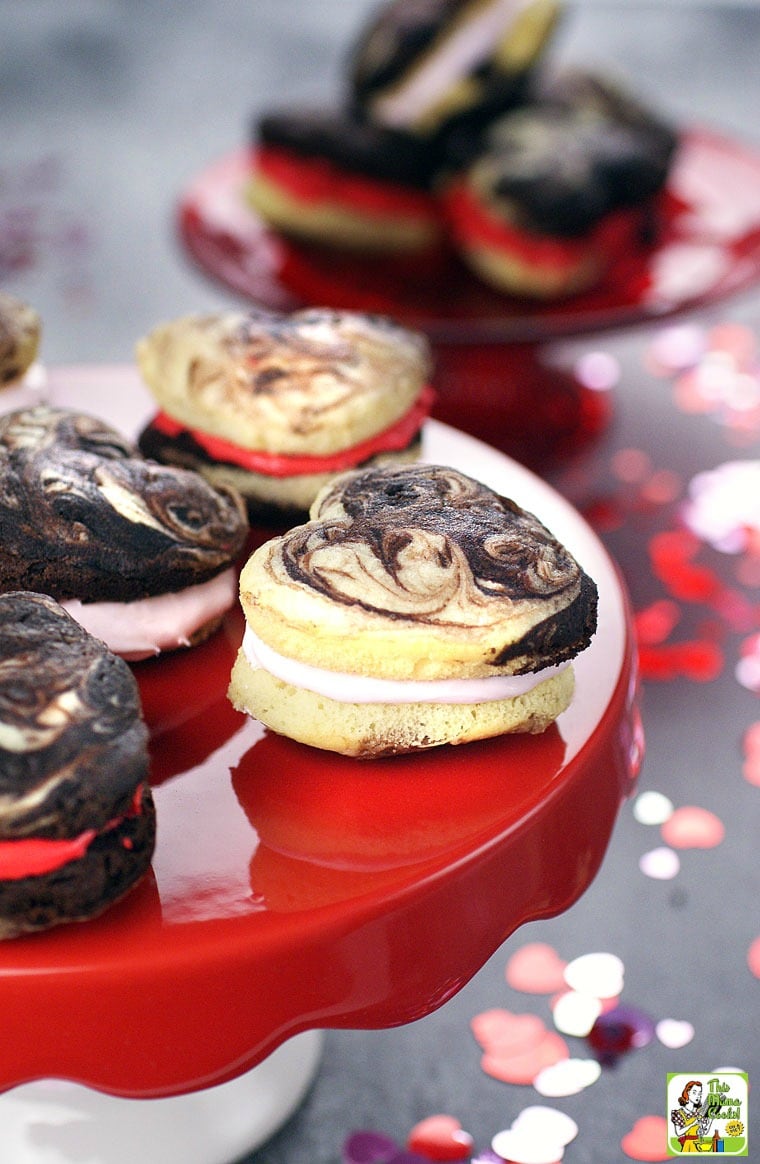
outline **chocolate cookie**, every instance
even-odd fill
[[[409,135],[362,122],[340,111],[288,111],[268,113],[257,122],[250,177],[246,187],[246,199],[263,221],[282,234],[298,240],[373,256],[388,254],[395,256],[433,252],[440,243],[442,220],[432,188],[440,153],[431,145],[427,147]]]
[[[496,119],[478,141],[474,154],[465,165],[467,152],[473,153],[471,141],[449,142],[454,175],[444,192],[452,238],[465,260],[486,282],[511,293],[550,298],[583,290],[597,283],[618,257],[631,257],[652,241],[657,222],[654,199],[665,183],[675,148],[674,136],[633,99],[586,74],[547,90],[547,97]]]
[[[622,81],[597,73],[579,69],[567,69],[561,72],[545,76],[538,91],[538,100],[541,105],[571,112],[587,126],[608,127],[611,132],[605,143],[599,145],[599,164],[603,165],[613,205],[629,205],[639,203],[657,193],[665,183],[678,148],[679,136],[674,127],[639,98]]]
[[[103,638],[111,644],[110,632],[118,633],[117,621],[142,618],[146,603],[170,599],[159,611],[169,638],[156,628],[159,641],[147,644],[147,653],[188,640],[222,613],[207,606],[206,597],[230,605],[228,597],[221,598],[217,579],[230,572],[247,536],[247,520],[241,498],[230,489],[214,489],[198,475],[147,461],[132,444],[100,420],[64,409],[40,406],[0,416],[0,592],[18,589],[39,591],[76,605],[78,616],[91,629],[87,616],[106,603]],[[174,610],[188,616],[196,625],[170,626]],[[234,594],[234,572],[223,585]]]
[[[0,939],[93,917],[127,893],[148,870],[155,843],[155,812],[148,781],[148,733],[142,715],[137,686],[129,666],[94,639],[49,596],[17,591],[0,595],[0,920]]]
[[[340,171],[384,183],[421,190],[429,190],[441,161],[441,152],[432,145],[426,147],[410,135],[357,120],[340,110],[316,109],[282,109],[266,113],[255,123],[254,146],[286,151],[301,158],[323,159],[335,165]]]
[[[447,467],[421,465],[399,469],[383,468],[344,475],[323,491],[312,506],[311,520],[256,550],[241,573],[240,593],[247,626],[230,685],[231,701],[277,731],[314,745],[359,756],[386,754],[517,731],[543,731],[568,704],[574,685],[569,661],[588,645],[596,627],[597,588],[572,556],[533,515],[473,479]]]

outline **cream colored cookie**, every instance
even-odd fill
[[[485,677],[494,673],[513,674],[576,653],[587,632],[587,620],[594,611],[593,585],[572,557],[534,517],[473,480],[447,467],[418,466],[358,471],[338,477],[313,503],[312,521],[264,544],[252,555],[241,573],[240,595],[248,626],[278,653],[327,669],[406,680]]]
[[[397,254],[421,251],[436,244],[439,237],[439,224],[431,215],[402,215],[391,212],[369,214],[352,208],[347,202],[302,200],[278,185],[264,173],[256,172],[252,176],[246,190],[247,201],[265,222],[287,235],[318,242],[344,250],[357,251],[371,255],[390,253]]]
[[[316,308],[285,315],[258,311],[185,317],[157,327],[137,344],[137,358],[141,373],[161,409],[180,424],[221,438],[243,448],[294,456],[326,456],[362,442],[395,423],[409,410],[429,377],[432,366],[428,340],[381,317]]]
[[[263,668],[252,665],[241,650],[233,667],[229,696],[237,709],[249,712],[275,732],[316,747],[360,758],[369,758],[424,749],[445,744],[458,744],[515,732],[538,733],[544,731],[571,702],[574,686],[573,669],[568,666],[523,695],[511,699],[465,704],[420,703],[398,704],[340,702],[282,681]]]
[[[37,357],[41,334],[41,321],[39,315],[31,306],[11,295],[0,291],[0,386],[12,383],[22,378]]]
[[[420,465],[360,470],[337,477],[314,501],[310,521],[256,549],[241,573],[240,595],[247,628],[230,684],[230,700],[272,728],[305,742],[354,755],[401,751],[516,731],[541,731],[568,705],[574,683],[569,661],[588,645],[596,625],[597,588],[572,556],[533,515],[471,478],[447,467]]]

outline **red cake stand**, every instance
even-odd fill
[[[266,228],[246,204],[245,189],[252,159],[245,149],[218,160],[192,182],[179,203],[179,234],[187,252],[203,271],[255,303],[281,310],[316,305],[382,312],[427,333],[435,348],[438,397],[435,417],[478,437],[535,469],[576,449],[604,429],[611,412],[611,394],[556,365],[550,344],[558,339],[649,321],[715,302],[754,284],[760,275],[760,154],[703,128],[683,131],[680,148],[661,202],[651,238],[615,261],[604,281],[592,291],[549,305],[510,298],[487,288],[448,251],[429,261],[358,258],[292,242]]]
[[[425,1016],[454,995],[519,925],[567,910],[590,884],[604,856],[620,804],[633,788],[641,752],[630,614],[616,568],[595,535],[570,505],[528,470],[471,437],[431,420],[424,434],[424,458],[469,472],[537,514],[571,550],[599,585],[599,632],[576,663],[576,693],[570,708],[541,736],[517,736],[365,763],[312,749],[270,734],[257,722],[234,711],[225,696],[229,672],[243,632],[240,613],[232,612],[217,635],[198,648],[135,665],[151,739],[152,776],[158,817],[158,841],[150,875],[129,897],[97,919],[0,944],[1,1088],[0,1149],[15,1134],[6,1159],[37,1161],[23,1135],[42,1135],[48,1145],[100,1131],[97,1159],[111,1164],[136,1158],[113,1133],[119,1122],[146,1136],[138,1157],[155,1163],[218,1164],[254,1147],[297,1103],[316,1065],[320,1028],[386,1028]],[[45,394],[51,402],[89,410],[133,434],[152,410],[133,368],[83,368],[51,372]],[[265,1115],[237,1090],[271,1067],[285,1095],[264,1090]],[[231,1088],[236,1122],[258,1110],[256,1127],[246,1127],[233,1145],[213,1137],[226,1123],[225,1088]],[[95,1105],[100,1114],[64,1119],[72,1094]],[[145,1129],[167,1111],[165,1130]],[[11,407],[25,398],[23,389],[8,397]],[[43,1156],[44,1162],[92,1157]]]

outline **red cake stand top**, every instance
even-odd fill
[[[356,257],[327,248],[292,242],[266,227],[246,203],[245,190],[251,167],[250,151],[241,149],[211,163],[184,191],[178,209],[178,230],[187,253],[206,274],[258,304],[285,311],[313,304],[382,312],[423,330],[438,344],[530,343],[653,319],[712,303],[754,284],[760,276],[760,153],[709,129],[692,127],[682,130],[679,149],[658,209],[657,231],[638,249],[617,257],[603,281],[593,289],[563,301],[542,304],[501,294],[485,286],[450,251],[427,261]]]
[[[519,925],[566,910],[590,884],[603,858],[621,801],[631,790],[641,758],[630,615],[616,569],[592,531],[566,502],[530,472],[474,439],[432,420],[425,432],[424,458],[455,466],[489,483],[539,515],[597,580],[601,621],[592,645],[576,662],[577,696],[555,725],[540,736],[514,736],[411,756],[360,762],[294,744],[234,711],[225,696],[229,673],[243,631],[237,610],[211,640],[196,649],[135,665],[151,737],[152,774],[158,817],[158,840],[151,873],[128,898],[95,920],[0,944],[0,1009],[4,1017],[0,1088],[44,1077],[66,1078],[121,1096],[148,1097],[187,1092],[236,1077],[300,1030],[329,1027],[377,1028],[404,1023],[429,1013],[455,994]],[[50,402],[89,410],[133,434],[152,409],[132,367],[54,370],[47,389]],[[5,395],[10,408],[25,398],[23,390]]]

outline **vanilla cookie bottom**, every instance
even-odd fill
[[[344,703],[286,683],[260,667],[252,666],[241,649],[233,667],[228,696],[236,709],[248,713],[273,731],[312,746],[360,758],[370,758],[425,749],[445,744],[458,744],[515,732],[541,733],[569,706],[574,690],[574,671],[569,667],[539,683],[527,693],[510,699],[464,704],[418,703],[397,704],[377,703]]]

